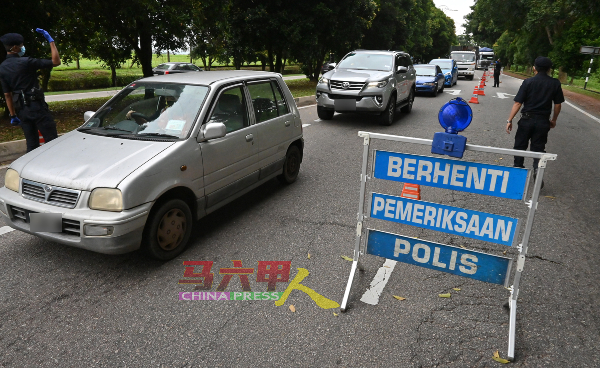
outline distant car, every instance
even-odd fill
[[[416,73],[416,93],[426,93],[436,98],[438,92],[443,92],[444,88],[445,79],[441,69],[439,66],[430,64],[418,64],[414,66]]]
[[[336,65],[336,63],[332,62],[326,62],[328,63],[324,63],[321,68],[321,74],[324,74],[328,72],[329,71],[334,69]]]
[[[458,79],[458,67],[456,62],[452,59],[433,59],[428,63],[440,66],[445,77],[445,86],[451,87],[457,83]]]
[[[159,65],[153,69],[153,74],[155,75],[174,74],[178,73],[195,72],[199,72],[204,70],[191,63],[181,62],[168,62]]]

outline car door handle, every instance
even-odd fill
[[[253,141],[253,135],[251,134],[247,134],[245,138],[247,142],[249,142]]]
[[[285,123],[284,123],[286,127],[288,127],[292,124],[291,123],[290,121],[285,121]]]

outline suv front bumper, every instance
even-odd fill
[[[81,204],[87,202],[89,192],[83,192],[78,204],[75,208],[71,209],[46,204],[24,198],[18,193],[4,187],[0,189],[0,215],[6,220],[8,225],[15,229],[55,242],[104,254],[123,254],[140,248],[143,229],[153,203],[147,203],[131,209],[120,212],[115,212],[92,210]],[[29,216],[30,212],[37,213],[62,213],[63,225],[63,231],[59,233],[37,232],[30,231]],[[84,226],[89,224],[114,227],[111,235],[101,236],[87,236],[84,232]],[[15,214],[22,217],[22,214],[26,214],[25,219],[15,216]]]
[[[320,95],[317,99],[317,105],[338,112],[353,112],[374,113],[378,114],[385,111],[389,99],[389,95],[379,95],[383,98],[381,104],[377,103],[376,98],[378,96],[364,96],[342,95],[319,91]],[[338,96],[343,96],[344,98],[338,100],[344,100],[347,107],[340,107],[339,101],[336,107],[336,101]],[[347,105],[352,104],[348,101],[353,101],[352,107]]]

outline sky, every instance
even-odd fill
[[[454,20],[456,28],[456,34],[460,35],[464,33],[464,27],[461,26],[465,22],[464,17],[465,16],[472,11],[470,8],[475,2],[475,0],[433,0],[436,6],[444,11],[446,15],[450,17]],[[444,8],[446,7],[452,10],[457,10],[455,11],[451,11]]]

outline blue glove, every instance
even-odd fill
[[[15,116],[11,118],[11,125],[14,126],[19,126],[21,123],[20,119],[16,116]]]
[[[36,28],[36,32],[37,32],[43,35],[49,43],[54,42],[53,38],[50,36],[48,32],[40,28]]]

